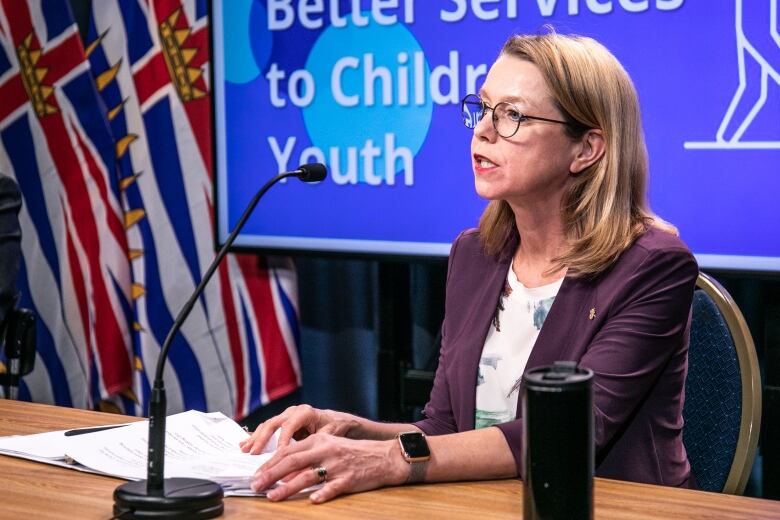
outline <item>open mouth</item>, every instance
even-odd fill
[[[475,154],[474,159],[476,166],[481,169],[487,169],[492,168],[498,166],[494,162],[483,156]]]

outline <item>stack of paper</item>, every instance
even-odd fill
[[[275,449],[278,435],[274,436],[261,455],[251,455],[241,452],[238,443],[249,436],[238,424],[221,413],[207,413],[190,411],[166,417],[165,477],[185,477],[210,479],[221,485],[227,495],[253,495],[249,485],[252,476],[258,467],[270,457]],[[60,431],[21,436],[0,437],[0,453],[57,465],[134,480],[146,479],[148,422],[143,421],[112,428]]]
[[[68,460],[65,454],[65,430],[35,434],[4,437],[0,437],[0,454],[4,454],[54,465],[85,471],[95,472],[83,467]]]

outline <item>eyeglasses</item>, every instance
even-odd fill
[[[495,107],[491,107],[475,94],[469,94],[461,101],[461,113],[464,125],[468,128],[474,129],[485,115],[488,110],[492,111],[492,119],[493,127],[500,136],[504,138],[509,138],[516,134],[521,124],[530,120],[536,120],[566,125],[570,126],[569,122],[534,116],[525,115],[513,104],[506,102],[499,102]]]

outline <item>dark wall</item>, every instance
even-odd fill
[[[752,494],[769,498],[780,499],[780,277],[757,274],[711,271],[731,294],[743,313],[754,340],[762,371],[763,399],[762,429],[759,442],[759,466],[754,470],[753,488],[749,490]]]

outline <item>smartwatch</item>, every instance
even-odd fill
[[[419,432],[404,432],[397,435],[402,454],[406,462],[410,464],[410,473],[406,483],[416,483],[424,480],[428,462],[430,459],[430,451],[424,434]]]

